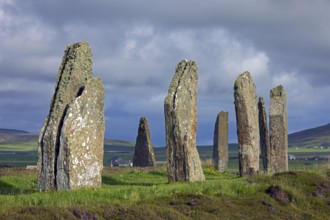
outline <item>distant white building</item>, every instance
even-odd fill
[[[111,158],[110,162],[109,160],[110,167],[127,167],[132,166],[132,165],[131,161],[123,160],[122,158],[118,157],[115,157]]]
[[[291,154],[289,154],[288,157],[289,160],[296,160],[296,159],[295,155]]]

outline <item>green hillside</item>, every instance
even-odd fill
[[[0,144],[3,143],[7,143],[9,144],[15,142],[13,143],[27,142],[35,140],[36,141],[38,137],[38,135],[36,134],[30,133],[26,131],[10,129],[6,129],[0,128]]]
[[[330,124],[326,124],[326,125],[321,126],[293,133],[288,136],[289,140],[289,145],[293,147],[306,147],[310,148],[317,147],[322,147],[326,148],[330,147]]]

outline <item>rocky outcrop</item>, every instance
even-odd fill
[[[221,111],[218,115],[216,120],[214,132],[213,151],[213,160],[215,169],[221,171],[219,172],[224,172],[227,170],[228,162],[228,112],[225,112]]]
[[[104,128],[104,91],[101,80],[97,78],[92,78],[92,55],[88,43],[84,42],[80,42],[67,47],[58,74],[55,90],[50,107],[50,111],[41,130],[39,137],[38,150],[39,157],[38,162],[39,175],[38,176],[38,183],[40,191],[63,189],[70,189],[88,186],[100,186],[101,182],[101,171],[103,167],[103,150]]]
[[[261,154],[264,171],[265,172],[269,171],[268,170],[268,166],[270,158],[270,152],[269,135],[268,130],[267,117],[264,102],[263,97],[259,97],[258,107],[259,113],[259,124],[260,142]]]
[[[282,85],[273,88],[270,92],[270,113],[269,118],[270,116],[270,151],[269,172],[282,172],[288,170],[288,136],[287,117],[286,94],[284,89]]]
[[[249,72],[244,72],[238,76],[235,82],[234,88],[235,108],[236,114],[237,130],[239,149],[239,170],[241,176],[246,175],[250,175],[255,173],[259,171],[259,155],[260,139],[259,135],[258,114],[257,103],[256,88],[251,76]]]
[[[164,106],[165,115],[166,137],[167,165],[169,182],[180,181],[201,181],[205,179],[196,145],[196,137],[197,119],[196,115],[197,89],[197,83],[198,79],[197,72],[197,66],[195,62],[183,60],[177,66],[176,71],[169,88],[168,94],[165,99]]]
[[[133,166],[136,167],[143,167],[154,166],[156,165],[155,160],[153,148],[151,140],[149,126],[146,118],[145,117],[141,117],[139,124],[138,133],[136,140],[135,150],[133,158]]]

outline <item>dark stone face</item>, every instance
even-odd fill
[[[282,204],[286,204],[292,201],[292,197],[283,190],[281,186],[277,185],[273,186],[272,186],[267,189],[267,193],[274,199],[280,203]]]
[[[136,167],[142,167],[155,166],[155,160],[154,153],[151,141],[150,132],[147,120],[144,116],[140,120],[138,131],[138,135],[136,141],[135,150],[133,158],[133,166]]]
[[[96,177],[95,181],[99,183],[95,184],[88,173],[99,173],[103,165],[99,165],[100,159],[96,160],[98,165],[95,163],[93,167],[84,167],[89,165],[88,161],[92,160],[94,152],[99,156],[103,156],[104,120],[104,97],[104,91],[101,80],[92,78],[92,59],[91,50],[87,42],[81,42],[67,47],[58,74],[55,92],[52,99],[49,114],[40,133],[39,140],[39,157],[38,161],[39,173],[38,181],[40,190],[43,191],[57,189],[67,189],[85,186],[91,186],[100,185],[100,177]],[[97,168],[91,172],[90,168],[95,168],[95,164]],[[97,138],[103,141],[93,141]],[[74,178],[79,175],[79,180]],[[102,152],[99,151],[102,146]],[[87,148],[96,148],[92,150]],[[83,157],[77,155],[84,155]]]
[[[164,103],[166,134],[167,162],[170,183],[171,182],[178,181],[200,181],[205,179],[203,173],[199,156],[196,146],[196,132],[197,122],[196,113],[197,91],[197,66],[195,62],[183,60],[177,65],[176,72],[169,87],[169,91]]]
[[[268,166],[270,158],[270,150],[269,137],[267,121],[267,117],[263,99],[262,97],[259,97],[258,107],[259,113],[259,126],[260,140],[261,154],[264,171],[265,172],[269,171],[268,170]]]

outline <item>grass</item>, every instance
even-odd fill
[[[293,148],[289,148],[289,153],[328,153],[328,154],[330,153],[330,149],[326,149],[314,148],[297,148],[299,149]]]
[[[24,140],[22,141],[17,141],[8,143],[6,142],[0,143],[0,151],[7,151],[22,152],[37,151],[37,145],[38,147],[37,140]]]
[[[315,170],[290,172],[272,175],[263,175],[241,178],[234,174],[226,173],[220,173],[210,168],[204,168],[206,181],[190,183],[167,183],[167,171],[163,167],[152,169],[114,168],[105,168],[103,175],[103,183],[101,188],[97,189],[88,188],[69,191],[62,191],[38,192],[36,181],[36,171],[31,171],[20,169],[0,169],[0,215],[0,219],[16,218],[25,219],[74,219],[78,218],[85,219],[195,219],[325,219],[330,215],[330,167],[324,165]],[[282,186],[283,190],[291,199],[288,203],[281,203],[265,192],[272,185]]]

